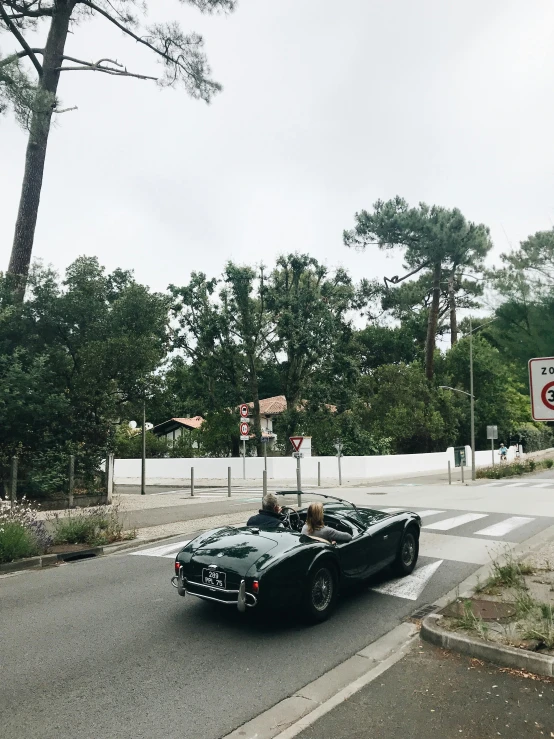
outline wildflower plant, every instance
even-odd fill
[[[24,497],[18,502],[10,502],[7,496],[0,504],[0,563],[8,562],[45,553],[52,546],[52,540],[43,521],[37,519],[37,509]]]

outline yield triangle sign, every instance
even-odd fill
[[[289,441],[290,441],[295,451],[295,452],[299,452],[304,437],[289,437]]]
[[[389,581],[371,589],[379,593],[416,601],[423,592],[427,584],[444,560],[438,560],[415,570],[411,575]]]

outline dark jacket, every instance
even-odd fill
[[[281,514],[274,511],[265,510],[261,509],[259,513],[250,517],[247,522],[246,526],[258,527],[270,530],[278,528],[283,522],[283,518]]]

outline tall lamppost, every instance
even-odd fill
[[[471,401],[470,412],[471,436],[471,457],[472,480],[476,480],[475,453],[475,430],[474,407],[474,388],[473,365],[473,340],[472,336],[474,332],[496,320],[495,317],[472,329],[472,320],[469,316],[469,326],[470,330],[468,331],[470,351],[470,393],[462,390],[448,386],[438,386],[443,389],[448,389],[469,396]]]

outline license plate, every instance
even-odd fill
[[[225,589],[226,585],[226,573],[209,569],[203,569],[202,574],[202,578],[203,584],[216,588]]]

